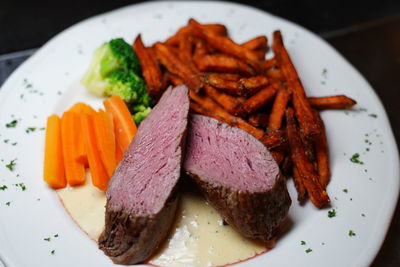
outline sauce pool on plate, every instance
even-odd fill
[[[175,223],[171,229],[170,235],[160,248],[158,252],[149,259],[150,264],[161,266],[215,266],[233,263],[247,259],[263,253],[267,251],[266,245],[251,240],[244,237],[239,234],[228,225],[224,225],[223,221],[219,214],[196,192],[191,191],[182,193]],[[91,184],[90,176],[88,173],[85,185],[78,187],[68,187],[63,189],[57,190],[58,195],[64,206],[72,218],[87,235],[96,242],[104,227],[106,198],[105,197],[105,192],[100,191]]]

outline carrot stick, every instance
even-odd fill
[[[116,142],[122,152],[126,150],[133,139],[137,131],[137,128],[126,105],[120,97],[116,96],[112,96],[104,101],[103,103],[105,107],[106,111],[112,114],[114,119],[115,134],[116,138]]]
[[[353,107],[353,106],[358,103],[354,100],[344,95],[335,95],[337,96],[316,97],[308,97],[308,101],[310,104],[312,108],[319,109],[319,110],[324,109],[345,109]]]
[[[281,87],[278,91],[273,104],[268,125],[268,128],[272,130],[277,130],[281,128],[282,122],[283,117],[286,109],[286,107],[290,99],[290,91],[285,88]]]
[[[142,73],[147,85],[148,91],[150,95],[158,97],[161,95],[162,84],[161,75],[161,70],[157,63],[152,56],[149,51],[145,47],[142,41],[140,33],[136,38],[133,44],[133,47],[140,61],[142,69]]]
[[[78,138],[76,151],[77,151],[75,160],[79,163],[84,165],[86,168],[89,167],[88,159],[86,154],[84,141],[82,135],[82,127],[78,127],[74,130],[77,132]],[[77,114],[79,114],[78,119],[80,122],[82,118],[81,114],[94,114],[95,110],[85,103],[79,102],[75,104],[67,111],[73,112]]]
[[[312,110],[307,98],[303,87],[299,77],[286,49],[285,49],[280,31],[275,31],[273,34],[273,44],[272,46],[277,60],[290,89],[292,90],[293,106],[296,113],[296,116],[299,122],[301,134],[307,138],[312,139],[320,134],[320,131],[317,124],[315,122]]]
[[[84,111],[86,108],[87,104],[80,102],[78,102],[74,104],[68,111],[76,113],[80,113]]]
[[[247,101],[243,103],[243,108],[248,114],[253,113],[260,109],[263,106],[269,101],[272,99],[276,92],[276,91],[275,87],[271,85],[266,87],[262,89],[252,96],[246,100]]]
[[[44,180],[48,185],[54,189],[64,188],[67,184],[65,176],[65,172],[62,151],[61,128],[61,120],[57,115],[53,115],[47,118],[46,134],[45,147],[44,170],[43,177],[44,175]]]
[[[94,115],[82,114],[82,124],[83,136],[85,143],[85,147],[87,154],[92,180],[93,185],[102,190],[106,190],[108,186],[108,183],[110,176],[108,175],[106,170],[101,159],[100,152],[96,139],[95,129],[94,122]]]
[[[297,127],[294,116],[294,112],[292,108],[289,108],[286,110],[287,136],[289,142],[291,157],[293,161],[294,165],[297,170],[298,174],[301,178],[311,200],[313,204],[317,207],[321,208],[331,202],[328,195],[320,184],[318,176],[315,172],[312,164],[307,157],[304,150]]]
[[[113,173],[116,166],[116,141],[114,131],[114,126],[113,117],[111,113],[105,112],[101,108],[93,117],[94,119],[95,135],[99,150],[101,159],[106,170],[109,177],[111,177]]]
[[[324,123],[318,112],[314,112],[317,122],[320,126],[321,132],[320,136],[315,140],[315,148],[317,163],[317,170],[319,175],[319,179],[320,183],[323,188],[326,188],[329,182],[330,178],[329,154],[327,140]]]
[[[81,138],[80,134],[81,124],[79,114],[69,111],[63,113],[61,120],[61,132],[63,156],[65,172],[67,181],[70,186],[75,186],[83,184],[85,181],[85,165],[76,161],[79,152],[79,141]]]

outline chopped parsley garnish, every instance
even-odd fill
[[[356,236],[356,234],[353,230],[349,230],[348,234],[350,237],[355,236]]]
[[[34,132],[36,129],[36,127],[29,127],[24,131],[27,133]]]
[[[11,160],[10,163],[5,165],[6,167],[7,168],[11,171],[13,171],[16,164],[16,160],[14,159],[15,160]]]
[[[343,192],[348,193],[348,189],[343,189]]]
[[[361,215],[362,217],[366,217],[366,216],[363,212]]]
[[[22,190],[23,191],[27,190],[26,189],[26,185],[25,187],[24,183],[18,183],[20,184],[15,184],[16,187],[20,187]]]
[[[306,245],[306,242],[305,241],[301,241],[301,245]]]
[[[6,185],[4,185],[0,187],[0,190],[4,190],[3,191],[8,188]]]
[[[350,159],[351,162],[362,165],[365,163],[361,161],[360,162],[359,156],[360,158],[360,154],[359,153],[355,153],[355,155],[354,153]]]
[[[8,139],[4,139],[4,143],[7,143],[11,140]]]
[[[10,206],[10,203],[12,202],[6,202],[5,204],[8,206]]]
[[[327,72],[328,72],[326,68],[323,68],[321,75],[325,78],[327,78]]]
[[[360,108],[359,111],[366,112],[368,110],[365,108]]]
[[[309,253],[313,251],[311,250],[313,249],[309,248],[304,251],[307,253]]]
[[[51,253],[53,256],[55,254],[55,250],[52,250]]]
[[[368,115],[369,117],[376,118],[378,117],[377,114],[372,113]]]
[[[12,128],[16,127],[16,126],[18,122],[17,120],[14,120],[6,124],[7,129],[8,128]]]
[[[331,218],[335,217],[336,215],[336,210],[334,209],[330,210],[328,212],[328,217]]]
[[[57,237],[55,238],[59,237],[59,234],[55,234],[54,237]]]
[[[51,238],[49,237],[47,238],[42,239],[45,241],[46,241],[50,242]]]

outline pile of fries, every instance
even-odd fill
[[[325,191],[330,179],[330,172],[327,141],[323,122],[319,114],[319,110],[328,109],[348,109],[357,103],[344,95],[321,97],[307,97],[297,72],[284,45],[280,31],[273,32],[272,49],[275,57],[265,59],[269,48],[267,36],[259,36],[239,45],[229,38],[226,27],[220,24],[201,24],[191,18],[188,24],[180,29],[164,42],[158,42],[149,47],[145,47],[139,34],[132,45],[140,60],[144,76],[150,95],[157,99],[169,85],[186,84],[190,89],[191,108],[193,112],[209,116],[248,132],[267,146],[284,173],[293,176],[298,195],[298,200],[303,203],[308,196],[315,206],[322,208],[330,202],[329,196]]]

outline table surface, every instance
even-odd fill
[[[308,1],[272,0],[270,1],[246,1],[245,3],[293,21],[313,31],[325,39],[355,66],[370,83],[377,93],[386,108],[397,142],[400,143],[400,117],[398,113],[398,103],[400,96],[400,1],[383,0],[379,1],[364,1],[361,6],[349,0],[345,6],[339,1]],[[71,0],[64,3],[57,1],[33,1],[28,4],[21,5],[18,1],[2,0],[0,4],[0,86],[12,71],[49,39],[60,31],[85,18],[122,6],[133,3],[138,1],[117,0],[102,4],[93,5],[92,1],[77,1]],[[384,243],[372,265],[373,267],[388,266],[400,266],[400,206],[398,202],[392,222]]]

